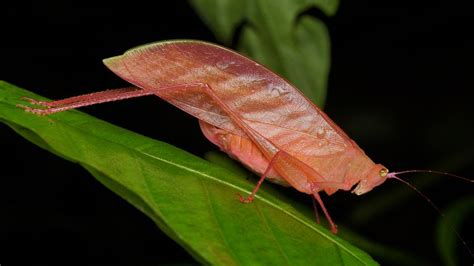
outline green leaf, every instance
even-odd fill
[[[454,230],[458,231],[462,224],[465,220],[468,215],[473,213],[474,209],[474,197],[470,196],[461,199],[452,204],[446,209],[444,213],[445,215],[439,219],[437,227],[437,243],[438,249],[445,265],[458,265],[457,258],[458,258],[456,250],[457,250],[457,245],[461,243],[461,242],[457,237]]]
[[[239,50],[275,71],[292,82],[308,97],[320,107],[324,105],[330,62],[330,40],[328,32],[323,22],[316,18],[301,13],[313,7],[321,9],[326,15],[330,16],[334,14],[339,4],[339,0],[241,0],[237,1],[227,0],[191,0],[190,2],[207,25],[215,34],[218,39],[228,45],[232,42],[234,32],[240,24],[243,24],[242,31],[238,44]]]
[[[195,0],[190,2],[193,7],[198,13],[203,21],[207,24],[207,26],[213,30],[217,38],[228,44],[231,42],[233,33],[244,18],[246,1],[242,0],[234,1],[236,0],[222,0],[218,1],[212,0]]]
[[[271,185],[265,184],[253,203],[249,204],[240,203],[235,193],[249,194],[256,180],[247,180],[241,176],[169,145],[120,128],[75,110],[42,117],[24,111],[16,106],[22,96],[42,98],[5,82],[0,82],[0,120],[32,142],[68,160],[81,164],[102,183],[150,217],[159,228],[180,244],[198,260],[203,263],[225,265],[377,265],[370,256],[315,223],[310,210],[278,193]]]

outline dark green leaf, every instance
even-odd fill
[[[246,1],[224,0],[217,1],[213,0],[195,0],[190,2],[201,17],[201,18],[214,32],[218,39],[222,40],[226,43],[231,43],[233,32],[237,29],[238,24],[242,22],[244,18]]]
[[[120,128],[75,110],[42,117],[28,113],[17,107],[21,96],[40,98],[36,95],[4,82],[0,82],[0,120],[32,142],[64,158],[82,165],[102,183],[149,216],[162,230],[179,243],[201,262],[224,265],[373,265],[377,264],[367,254],[335,236],[314,222],[310,210],[276,192],[266,183],[254,202],[250,204],[241,204],[235,193],[248,194],[254,186],[252,182],[239,175],[169,145]]]

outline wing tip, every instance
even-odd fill
[[[120,56],[116,56],[104,59],[102,61],[107,68],[119,76],[128,81],[132,83],[133,77],[127,68],[124,62],[124,55],[118,55]]]
[[[122,55],[118,56],[115,56],[103,59],[102,61],[107,67],[111,68],[119,62],[122,56]]]

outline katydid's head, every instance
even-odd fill
[[[364,179],[363,177],[358,184],[355,189],[351,192],[357,195],[361,195],[366,193],[370,191],[375,187],[383,183],[387,178],[388,172],[389,172],[387,168],[380,164],[375,164]]]

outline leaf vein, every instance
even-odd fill
[[[218,231],[222,239],[224,244],[227,246],[227,251],[228,249],[232,256],[237,262],[239,257],[234,254],[234,252],[227,239],[225,236],[225,234],[222,230],[222,228],[221,224],[218,219],[213,205],[211,199],[208,187],[205,183],[204,184],[200,178],[199,181],[204,189],[206,194],[207,202],[208,206],[212,213],[212,216],[214,221],[217,225]]]
[[[271,236],[278,247],[279,252],[280,252],[285,259],[287,265],[291,265],[290,261],[281,246],[280,242],[276,236],[274,231],[269,224],[266,216],[262,210],[260,209],[258,204],[256,204],[256,208],[258,211],[260,218],[261,216],[265,226],[266,227],[267,227],[269,232],[271,233]]]

